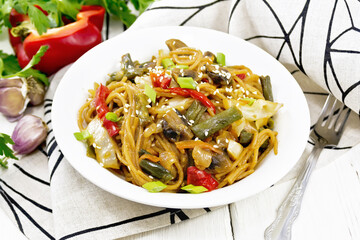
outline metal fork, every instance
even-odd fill
[[[317,122],[311,132],[310,137],[314,142],[314,146],[305,164],[288,195],[278,209],[277,216],[273,223],[266,229],[264,234],[265,240],[287,240],[291,239],[291,228],[294,221],[297,217],[299,213],[304,192],[312,172],[315,166],[321,152],[325,146],[336,146],[340,139],[344,129],[344,127],[350,113],[350,109],[349,109],[330,94],[327,99]],[[341,106],[338,108],[339,103]]]

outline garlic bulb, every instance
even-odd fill
[[[38,147],[45,139],[47,135],[48,128],[46,124],[42,120],[42,119],[36,116],[32,115],[26,115],[20,119],[15,127],[11,137],[14,142],[13,149],[16,154],[26,154],[30,153]]]

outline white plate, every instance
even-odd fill
[[[85,54],[71,66],[61,81],[55,94],[52,113],[52,121],[57,142],[69,163],[82,175],[91,182],[103,189],[117,196],[133,201],[154,206],[174,208],[199,208],[223,205],[243,199],[268,188],[279,180],[293,167],[300,157],[305,147],[308,137],[310,127],[309,112],[305,98],[298,84],[289,72],[274,58],[259,48],[239,38],[217,31],[206,29],[190,27],[158,27],[139,30],[129,30],[95,47]],[[197,48],[203,51],[222,52],[226,55],[227,65],[245,65],[258,75],[267,75],[271,77],[275,101],[285,104],[276,115],[276,131],[278,131],[278,155],[269,154],[253,174],[230,186],[209,192],[200,194],[150,193],[146,190],[125,181],[103,168],[93,159],[86,156],[86,149],[83,144],[74,138],[73,133],[79,131],[77,124],[77,114],[80,107],[85,101],[88,95],[87,90],[93,87],[94,82],[105,82],[111,72],[118,69],[121,56],[126,53],[130,53],[133,60],[145,61],[158,54],[158,49],[167,49],[165,41],[171,38],[180,39],[189,46]]]

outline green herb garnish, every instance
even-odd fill
[[[75,132],[74,134],[75,138],[79,141],[82,141],[87,139],[91,137],[92,135],[88,132],[90,131],[85,130],[80,132]]]
[[[34,66],[39,63],[40,59],[44,55],[48,48],[48,46],[44,45],[45,46],[41,46],[37,52],[32,58],[28,64],[22,69],[21,69],[15,56],[11,55],[9,55],[0,51],[0,59],[3,64],[2,68],[0,65],[0,77],[5,78],[9,78],[17,76],[22,77],[29,77],[31,76],[38,80],[42,82],[47,86],[49,86],[49,81],[46,75],[42,73],[38,70],[31,68]]]
[[[19,159],[14,155],[13,151],[7,144],[13,145],[14,143],[10,136],[6,134],[2,133],[0,133],[0,156],[4,156],[2,157],[0,157],[0,166],[5,167],[3,168],[8,168],[7,166],[8,162],[7,159],[10,158],[17,160]]]
[[[187,185],[181,188],[181,189],[186,191],[190,193],[196,194],[208,191],[208,189],[203,186],[195,186],[191,184]]]
[[[166,188],[168,186],[160,181],[154,181],[152,182],[148,182],[141,186],[150,192],[154,193],[159,192]]]
[[[161,62],[164,68],[166,69],[170,67],[173,67],[175,65],[173,61],[169,58],[163,58]]]
[[[147,84],[145,82],[145,93],[150,99],[154,104],[156,101],[156,91],[151,87]]]
[[[225,55],[223,53],[219,52],[218,54],[217,52],[216,58],[216,62],[221,66],[225,66]]]
[[[196,83],[193,79],[192,77],[179,77],[178,76],[177,81],[181,88],[194,89],[196,89],[197,84]]]
[[[110,121],[115,122],[117,122],[121,120],[121,117],[119,117],[113,112],[108,112],[107,114],[106,112],[105,118]]]

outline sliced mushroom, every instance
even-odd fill
[[[219,173],[223,172],[227,170],[231,167],[232,163],[232,162],[227,154],[223,153],[224,154],[217,154],[212,156],[212,161],[210,165],[207,169],[210,172],[214,174],[215,173]]]
[[[177,82],[177,78],[180,77],[192,77],[196,82],[196,80],[198,77],[197,72],[193,70],[189,69],[183,69],[176,68],[172,69],[172,76]]]
[[[194,135],[193,134],[189,127],[185,124],[184,117],[180,117],[176,111],[176,110],[172,109],[171,110],[167,112],[164,116],[164,120],[162,124],[163,128],[163,132],[166,137],[171,141],[175,142],[180,140],[180,138],[187,140],[192,139]]]
[[[225,68],[218,65],[211,65],[207,64],[206,67],[206,73],[211,79],[214,83],[214,84],[229,85],[231,82],[231,73]]]
[[[172,51],[179,48],[186,47],[187,47],[187,45],[181,41],[177,39],[170,39],[166,41],[165,42],[168,47],[170,51]]]
[[[216,57],[215,56],[212,52],[208,51],[206,51],[203,56],[205,57],[209,57],[207,58],[211,59],[212,62],[214,62]]]

